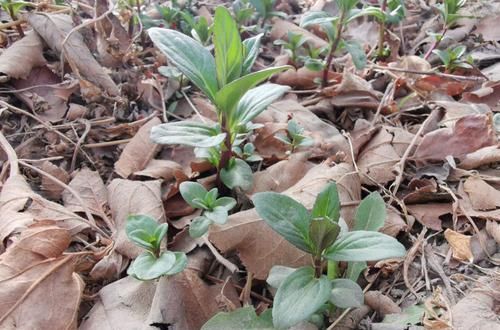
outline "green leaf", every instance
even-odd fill
[[[363,8],[361,12],[362,14],[363,15],[375,17],[379,22],[385,22],[386,20],[386,16],[385,14],[380,8],[371,6],[369,7],[367,7]]]
[[[215,201],[214,207],[222,207],[229,211],[236,206],[236,201],[234,198],[228,197],[221,197]]]
[[[336,183],[330,183],[319,193],[315,201],[312,211],[312,218],[326,218],[331,220],[337,223],[340,217],[340,201]]]
[[[230,125],[244,125],[252,120],[265,110],[268,106],[279,98],[290,89],[290,87],[276,84],[269,83],[251,89],[245,93],[238,103],[236,110],[232,116],[230,116]]]
[[[319,279],[314,277],[314,269],[311,267],[302,267],[297,270],[287,277],[277,291],[274,301],[274,305],[272,313],[275,327],[280,328],[287,328],[307,319],[326,303],[330,297],[331,285],[330,281],[324,276],[320,277]]]
[[[244,60],[242,66],[242,74],[246,74],[250,73],[253,66],[258,56],[262,37],[265,34],[261,33],[253,37],[243,40],[244,52]]]
[[[332,25],[332,22],[336,20],[337,19],[336,17],[332,17],[329,13],[322,11],[310,11],[305,13],[302,17],[300,22],[300,26],[304,28],[307,27],[314,25]]]
[[[140,280],[152,280],[165,275],[172,275],[181,271],[184,269],[187,263],[187,258],[184,253],[179,252],[175,253],[170,251],[166,251],[157,258],[152,254],[148,252],[143,253],[136,258],[132,263],[127,272],[130,275],[135,277]]]
[[[208,321],[202,326],[201,330],[229,330],[234,329],[257,330],[270,330],[274,329],[269,312],[265,312],[258,316],[252,306],[246,306],[248,307],[239,308],[231,312],[222,312],[217,314]]]
[[[226,208],[221,206],[218,206],[213,208],[213,209],[209,211],[205,211],[203,215],[207,218],[213,222],[217,224],[225,224],[228,218],[228,212]]]
[[[155,46],[159,48],[167,57],[170,62],[175,65],[178,69],[213,101],[218,90],[219,90],[217,80],[216,66],[214,58],[208,50],[195,40],[177,31],[168,29],[156,28],[150,28],[148,33]]]
[[[384,224],[387,215],[384,201],[378,192],[373,192],[362,200],[356,211],[355,218],[354,226],[354,230],[378,231]]]
[[[426,310],[424,304],[415,305],[405,308],[401,313],[395,314],[389,314],[384,317],[383,323],[387,323],[397,325],[405,326],[409,324],[414,325],[422,322],[424,315]]]
[[[286,278],[291,274],[297,270],[297,268],[288,267],[284,266],[277,265],[272,267],[266,280],[267,283],[272,287],[276,289],[278,289]]]
[[[252,188],[253,182],[253,175],[252,170],[248,164],[244,161],[240,159],[234,159],[229,166],[229,168],[223,168],[220,173],[220,177],[222,181],[228,188],[233,189],[236,187],[239,187],[245,190]]]
[[[327,259],[337,261],[372,261],[390,258],[404,257],[406,251],[404,246],[392,237],[378,232],[364,231],[353,231],[342,236],[329,248],[325,252],[324,257]]]
[[[196,199],[204,201],[208,192],[202,184],[195,182],[185,181],[180,184],[179,189],[180,193],[183,198],[188,204],[194,208],[199,208],[199,204],[192,202]]]
[[[361,288],[358,284],[351,280],[347,279],[336,279],[331,282],[332,286],[330,301],[336,306],[344,309],[346,308],[359,307],[363,304],[364,300],[364,296],[363,292]]]
[[[217,128],[208,126],[202,123],[186,121],[176,122],[162,124],[154,126],[151,130],[151,134],[150,136],[153,142],[160,144],[177,144],[195,147],[207,148],[219,145],[224,141],[226,134],[219,132]]]
[[[137,245],[150,250],[154,250],[158,247],[160,242],[167,230],[168,226],[166,223],[161,225],[162,226],[159,233],[157,233],[157,229],[161,226],[156,220],[151,217],[144,215],[131,215],[127,217],[126,229],[126,233],[129,239],[133,241]],[[163,231],[163,236],[159,237]]]
[[[365,52],[362,46],[357,42],[352,40],[346,41],[345,42],[345,39],[343,44],[345,48],[351,56],[353,62],[356,68],[359,70],[363,69],[366,66],[367,60]]]
[[[229,116],[234,110],[240,100],[246,92],[268,78],[277,73],[292,68],[289,66],[280,66],[262,70],[257,72],[252,73],[235,80],[223,87],[217,94],[215,99],[215,103],[218,109]]]
[[[309,229],[310,241],[315,245],[315,255],[320,255],[323,250],[327,248],[334,243],[338,236],[340,232],[340,228],[338,224],[326,218],[317,220],[313,218],[310,224],[310,231]]]
[[[259,215],[271,228],[282,236],[293,245],[306,252],[311,253],[312,251],[309,236],[309,226],[311,221],[310,214],[304,206],[288,196],[272,192],[262,192],[254,195],[252,200]]]
[[[200,237],[207,233],[210,225],[212,223],[209,219],[204,216],[199,216],[192,220],[192,221],[189,228],[189,233],[191,237],[196,238]]]
[[[346,278],[356,282],[358,279],[360,275],[367,267],[367,263],[363,261],[361,262],[348,262],[348,266],[344,276]]]
[[[215,51],[215,57],[217,76],[219,88],[221,88],[230,82],[240,77],[242,71],[243,51],[242,44],[237,25],[228,10],[222,6],[218,6],[215,11],[213,30],[214,35],[213,40]]]

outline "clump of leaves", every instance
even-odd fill
[[[287,15],[283,12],[279,11],[275,11],[274,8],[276,1],[277,0],[248,0],[255,9],[261,21],[261,26],[264,26],[265,22],[272,18],[273,17],[280,17],[285,18],[286,16]]]
[[[162,144],[179,144],[195,147],[198,156],[206,158],[217,170],[217,185],[222,189],[222,183],[231,189],[238,187],[249,189],[252,185],[252,170],[248,164],[233,153],[234,147],[243,144],[257,125],[250,122],[257,116],[271,103],[283,95],[290,87],[270,83],[255,87],[274,74],[289,68],[289,66],[274,67],[251,73],[251,69],[257,57],[262,34],[246,40],[242,43],[236,23],[226,8],[218,7],[215,12],[213,28],[213,38],[215,57],[198,42],[174,30],[155,28],[149,29],[149,34],[153,42],[167,57],[170,63],[176,66],[180,72],[202,91],[216,107],[218,122],[213,124],[189,121],[167,123],[154,127],[150,135],[154,142]]]
[[[469,56],[465,56],[467,48],[463,45],[459,45],[450,49],[444,50],[434,49],[433,52],[435,54],[439,57],[443,64],[444,68],[447,72],[452,72],[458,68],[468,69],[472,68],[473,59]]]
[[[218,189],[214,188],[209,191],[207,191],[203,185],[195,182],[184,182],[180,184],[179,190],[183,198],[188,204],[194,208],[203,210],[203,213],[192,221],[189,230],[190,236],[195,237],[200,237],[207,233],[210,225],[214,223],[222,225],[228,220],[228,213],[236,204],[235,198],[227,197],[218,198]]]
[[[278,39],[273,43],[282,47],[288,55],[293,66],[298,68],[304,65],[308,68],[313,71],[320,71],[323,67],[322,61],[319,60],[320,55],[327,49],[325,48],[315,48],[308,43],[306,37],[302,34],[289,31],[287,35],[287,40]]]
[[[292,198],[273,192],[256,193],[253,198],[257,212],[270,227],[296,247],[312,256],[312,266],[307,266],[296,269],[280,266],[273,267],[268,278],[268,283],[272,286],[278,288],[274,300],[272,314],[274,326],[278,328],[287,328],[313,317],[317,320],[322,311],[328,311],[334,306],[344,308],[361,306],[363,299],[363,293],[357,283],[348,279],[341,279],[323,274],[324,262],[335,263],[340,261],[363,262],[405,256],[405,247],[392,237],[375,231],[365,230],[357,230],[349,232],[346,224],[340,217],[340,202],[335,182],[331,183],[318,195],[311,212]],[[372,198],[379,193],[374,193],[361,203],[358,209],[359,217],[365,218],[365,224],[374,221],[383,223],[384,219],[370,212],[374,202],[385,208],[382,198]],[[335,267],[328,267],[329,271]]]
[[[405,15],[405,9],[403,0],[382,0],[380,6],[381,7],[370,6],[363,9],[363,12],[367,15],[375,17],[379,24],[379,39],[377,53],[377,57],[380,59],[386,57],[388,55],[384,48],[385,32],[386,28],[391,24],[396,24],[400,22],[404,19]]]
[[[442,40],[444,39],[445,35],[449,29],[453,27],[459,19],[466,16],[458,13],[466,4],[467,0],[443,0],[443,2],[436,5],[437,8],[443,21],[443,29],[441,34],[436,35],[434,41],[424,56],[424,59],[428,59],[431,54],[432,54],[433,50],[437,48]]]
[[[281,141],[290,146],[291,150],[290,151],[292,154],[298,147],[305,147],[313,145],[314,141],[311,137],[304,135],[304,128],[299,125],[296,121],[292,119],[288,122],[287,127],[287,134],[276,134],[275,138]]]
[[[187,266],[187,258],[184,252],[173,252],[161,249],[161,243],[167,232],[168,224],[159,224],[151,217],[144,215],[132,215],[128,217],[126,227],[126,234],[131,241],[138,246],[147,250],[138,256],[131,264],[126,273],[140,280],[152,280],[164,276],[173,275],[182,271]]]
[[[339,17],[331,17],[328,13],[321,11],[315,11],[309,12],[303,16],[300,25],[306,27],[313,25],[320,25],[327,35],[329,42],[329,50],[323,70],[322,85],[324,88],[328,82],[328,72],[331,66],[336,51],[344,49],[351,54],[353,62],[358,69],[363,68],[366,64],[366,55],[361,45],[357,42],[353,40],[345,40],[342,35],[343,30],[347,24],[356,18],[366,13],[357,9],[358,0],[335,0],[340,12]]]

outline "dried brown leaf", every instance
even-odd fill
[[[39,35],[43,38],[50,48],[54,50],[59,56],[64,50],[64,58],[68,63],[76,75],[80,75],[87,80],[104,89],[108,95],[113,96],[119,95],[119,91],[117,86],[106,72],[95,59],[89,49],[85,44],[82,36],[79,31],[72,31],[73,27],[71,16],[62,14],[51,14],[34,12],[27,15],[26,18],[29,23]],[[72,32],[67,41],[63,44],[64,39],[70,32]]]
[[[489,210],[496,209],[500,204],[500,192],[493,187],[477,176],[471,176],[465,181],[463,186],[466,193],[468,193],[472,206],[476,210]]]
[[[162,179],[166,181],[175,180],[179,182],[185,181],[189,178],[185,172],[184,174],[184,168],[179,164],[175,162],[170,160],[156,159],[151,159],[143,170],[137,171],[133,173],[136,176],[143,176],[158,179]]]
[[[438,231],[442,230],[442,222],[439,217],[446,214],[450,214],[453,212],[451,203],[429,203],[427,204],[420,204],[406,205],[409,213],[414,216],[417,221],[430,229]]]
[[[70,244],[70,235],[68,231],[54,225],[50,222],[45,222],[31,227],[24,231],[18,242],[9,247],[5,253],[0,256],[0,294],[2,298],[0,302],[0,328],[5,329],[76,329],[77,315],[84,283],[74,271],[74,256],[68,255],[63,257],[62,253]]]
[[[500,149],[498,145],[492,145],[494,146],[485,147],[477,150],[462,157],[458,166],[463,169],[468,170],[477,168],[481,166],[490,164],[500,162]]]
[[[371,308],[382,316],[382,317],[388,314],[392,314],[401,313],[401,308],[397,304],[392,301],[392,299],[378,291],[369,291],[365,293],[365,303]]]
[[[43,55],[43,42],[37,33],[33,32],[25,34],[25,37],[16,42],[10,47],[5,50],[0,56],[0,72],[6,75],[10,78],[27,78],[32,69],[39,66],[43,66],[47,63]]]
[[[471,249],[471,236],[464,235],[454,231],[450,229],[446,229],[444,235],[446,239],[450,245],[454,258],[461,261],[469,262],[473,262],[473,255]]]
[[[150,138],[150,134],[152,127],[162,123],[159,118],[155,117],[143,125],[134,136],[131,141],[127,143],[118,160],[115,164],[115,172],[125,179],[134,172],[143,170],[153,158],[160,148],[160,145],[153,143]]]
[[[115,242],[115,247],[116,251],[132,259],[144,251],[135,245],[127,238],[125,228],[128,215],[140,214],[147,215],[155,219],[160,223],[166,222],[161,196],[161,185],[160,181],[150,181],[144,182],[119,179],[114,179],[108,187],[108,201],[116,228],[112,235]]]
[[[289,31],[290,32],[303,35],[311,45],[315,48],[320,48],[328,46],[328,43],[324,40],[304,29],[300,27],[293,23],[280,19],[275,19],[273,23],[271,32],[270,36],[272,41],[279,40],[277,39],[287,40]]]
[[[45,195],[52,199],[56,200],[60,198],[62,193],[64,189],[61,185],[56,183],[52,180],[46,176],[42,176],[41,188]],[[41,170],[57,178],[62,182],[66,184],[68,183],[70,178],[68,173],[62,168],[55,165],[48,161],[44,161],[41,166]]]

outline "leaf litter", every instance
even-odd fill
[[[207,238],[190,237],[189,224],[201,214],[179,197],[179,184],[196,180],[209,189],[217,185],[216,170],[189,148],[156,144],[149,138],[152,126],[183,119],[207,124],[218,120],[213,105],[183,76],[159,74],[173,68],[148,38],[146,30],[153,26],[176,28],[203,39],[199,26],[191,25],[213,14],[216,5],[231,5],[220,1],[178,7],[175,1],[160,7],[140,2],[117,8],[99,0],[65,6],[58,3],[22,8],[12,25],[2,23],[0,63],[1,148],[0,223],[0,329],[212,329],[242,319],[252,330],[273,326],[269,319],[275,291],[264,282],[273,266],[299,267],[311,264],[308,256],[273,231],[258,215],[250,200],[258,192],[275,191],[290,196],[311,209],[318,193],[331,181],[338,183],[342,219],[353,228],[356,208],[366,194],[378,190],[386,204],[386,219],[381,231],[398,239],[408,250],[406,258],[369,262],[357,282],[365,289],[364,306],[331,312],[326,324],[308,320],[294,329],[406,329],[407,324],[416,329],[492,329],[499,326],[498,288],[500,198],[498,129],[496,125],[500,103],[499,35],[494,27],[500,11],[495,1],[467,2],[466,8],[479,15],[460,19],[437,48],[444,49],[464,44],[476,61],[473,68],[448,70],[435,54],[423,59],[433,40],[421,25],[440,33],[439,1],[405,1],[406,16],[399,26],[391,24],[386,36],[388,56],[377,60],[378,21],[363,16],[343,28],[347,39],[360,41],[362,51],[371,55],[365,68],[356,70],[353,56],[338,50],[327,73],[328,87],[317,85],[323,74],[292,62],[295,57],[274,44],[279,40],[290,42],[291,32],[305,37],[306,47],[298,50],[300,58],[313,57],[311,51],[328,45],[327,33],[319,26],[303,28],[300,19],[312,10],[323,10],[334,16],[340,13],[335,1],[273,2],[276,12],[242,18],[244,38],[264,33],[254,68],[258,70],[288,63],[296,67],[277,74],[270,81],[293,88],[280,100],[270,105],[252,121],[259,126],[245,139],[253,144],[260,160],[250,163],[254,181],[250,189],[222,192],[238,200],[226,223],[211,226]],[[142,252],[126,235],[127,216],[141,213],[169,226],[165,247],[188,254],[188,266],[182,273],[156,281],[142,282],[126,274],[130,261]],[[313,144],[294,148],[275,137],[286,135],[291,120],[297,123]],[[352,271],[346,263],[339,263],[339,273]],[[248,8],[267,1],[250,1]],[[172,17],[164,8],[179,11]]]

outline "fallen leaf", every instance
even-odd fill
[[[272,41],[278,40],[280,39],[287,40],[289,31],[290,32],[303,35],[311,45],[315,48],[320,48],[328,46],[328,43],[324,40],[304,29],[300,27],[293,23],[277,18],[273,20],[272,29],[270,33],[270,37]]]
[[[443,215],[452,213],[452,207],[451,203],[430,203],[426,204],[421,204],[405,205],[409,213],[414,216],[417,221],[428,228],[433,230],[438,231],[442,230],[442,221],[439,217]]]
[[[11,78],[19,78],[23,79],[27,78],[33,68],[46,65],[46,61],[43,55],[43,42],[37,33],[33,32],[25,34],[25,37],[17,41],[10,47],[6,49],[0,56],[0,72]]]
[[[125,270],[129,263],[129,260],[121,254],[113,250],[107,255],[106,255],[100,260],[96,263],[89,274],[92,279],[97,280],[105,280],[118,279],[121,273]]]
[[[117,86],[106,72],[95,59],[89,49],[85,44],[82,36],[79,31],[72,31],[73,27],[71,16],[62,14],[31,13],[26,16],[27,21],[44,40],[48,45],[52,49],[59,55],[64,51],[64,58],[68,63],[76,75],[81,75],[87,80],[101,87],[111,96],[116,96],[120,94]],[[63,42],[71,30],[72,33],[68,38],[67,42]]]
[[[492,15],[490,16],[482,17],[478,24],[477,23],[476,28],[473,33],[477,35],[481,35],[484,41],[500,41],[500,33],[497,28],[499,19],[500,19],[500,15]]]
[[[460,157],[484,147],[496,144],[496,138],[494,130],[492,126],[491,116],[481,115],[469,115],[459,119],[453,128],[441,128],[424,135],[413,156],[419,163],[423,163],[434,160],[442,160],[449,156]]]
[[[301,67],[297,69],[291,69],[278,74],[275,81],[277,84],[286,85],[293,87],[297,89],[312,89],[317,87],[316,79],[322,79],[323,75],[322,71],[314,71],[310,70],[306,67]],[[328,72],[328,79],[331,80],[338,78],[338,74],[333,72]]]
[[[0,294],[2,298],[0,304],[0,327],[4,329],[76,329],[78,311],[84,284],[78,275],[74,272],[75,260],[73,255],[62,255],[63,251],[70,245],[70,233],[66,230],[54,225],[50,221],[32,226],[24,231],[17,242],[8,248],[6,252],[0,256]]]
[[[222,252],[236,250],[247,270],[254,273],[256,279],[265,279],[273,265],[280,265],[294,267],[310,264],[310,256],[294,247],[271,229],[258,215],[254,208],[246,211],[239,212],[230,216],[226,224],[221,226],[214,226],[210,229],[209,238]],[[360,191],[359,180],[354,173],[351,165],[344,163],[331,167],[325,163],[323,163],[314,167],[306,173],[302,179],[283,193],[302,203],[311,209],[316,196],[328,181],[337,181],[341,202],[350,202],[360,199]],[[346,217],[344,213],[349,212],[349,208],[342,208],[342,216],[347,219],[353,216]]]
[[[129,240],[125,230],[128,215],[138,215],[140,214],[147,215],[155,219],[158,223],[162,223],[166,222],[161,196],[161,185],[160,181],[150,181],[144,182],[119,179],[114,179],[108,187],[108,201],[116,228],[112,236],[115,242],[115,250],[131,259],[137,257],[144,250],[138,247]]]
[[[497,190],[483,180],[477,176],[470,176],[464,183],[464,191],[468,193],[472,206],[476,210],[489,210],[496,209],[500,204],[500,191]]]
[[[42,176],[41,181],[42,179],[41,188],[45,195],[49,197],[50,199],[57,200],[61,198],[61,195],[65,188],[50,179],[46,176]],[[68,183],[70,178],[68,173],[62,168],[55,165],[48,161],[44,161],[41,166],[41,170],[53,176],[58,179],[62,182],[66,184]]]
[[[365,304],[369,306],[381,316],[384,317],[385,315],[392,314],[401,313],[401,308],[397,304],[393,302],[391,298],[383,294],[379,291],[367,291],[364,296]]]
[[[467,170],[474,169],[484,165],[488,165],[493,163],[500,162],[500,149],[498,145],[495,145],[482,148],[462,156],[458,165],[461,168]]]
[[[153,158],[159,150],[161,146],[152,142],[150,135],[152,127],[162,123],[159,118],[155,117],[143,125],[134,136],[131,141],[127,143],[118,160],[115,164],[115,172],[125,179],[134,172],[143,170],[146,166]]]
[[[500,225],[498,222],[494,221],[487,221],[486,224],[485,228],[487,233],[494,239],[497,244],[500,244]]]
[[[445,229],[444,235],[446,239],[450,245],[454,258],[461,261],[472,262],[473,260],[473,255],[471,249],[471,236],[467,236],[454,231],[450,229]]]
[[[162,179],[166,181],[175,180],[179,183],[188,179],[187,173],[184,173],[184,168],[179,164],[175,162],[170,160],[156,159],[151,159],[147,164],[145,168],[139,171],[133,172],[134,176],[143,176],[158,179]]]
[[[496,81],[486,81],[481,87],[469,92],[464,92],[461,101],[471,102],[476,103],[482,103],[486,104],[491,107],[493,111],[500,111],[500,100],[499,96],[500,92],[500,82]]]

